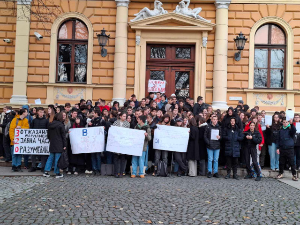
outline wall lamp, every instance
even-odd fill
[[[241,52],[244,48],[245,44],[247,40],[247,39],[241,31],[238,36],[237,35],[235,39],[234,39],[236,46],[239,51],[236,53],[235,54],[235,60],[238,61],[241,59]]]
[[[103,48],[105,47],[107,43],[109,38],[110,38],[110,35],[108,35],[105,33],[106,31],[103,27],[103,31],[102,29],[100,34],[96,34],[98,39],[99,44],[101,47],[101,55],[102,57],[106,57],[107,55],[107,49]]]

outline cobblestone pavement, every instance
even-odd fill
[[[120,179],[100,176],[95,177],[82,175],[78,176],[71,175],[61,179],[37,177],[13,177],[0,178],[0,224],[96,224],[235,224],[300,224],[300,191],[294,188],[270,178],[266,178],[259,182],[252,180],[231,180],[199,177],[163,178],[147,177],[143,179],[138,178],[132,179],[128,177]]]

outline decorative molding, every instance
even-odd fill
[[[55,99],[58,100],[60,99],[60,96],[64,98],[64,99],[61,100],[70,99],[74,99],[74,100],[78,98],[79,99],[84,99],[85,97],[85,93],[86,89],[84,88],[79,89],[80,91],[76,94],[72,94],[73,90],[73,88],[69,88],[68,87],[67,92],[70,94],[64,94],[63,91],[67,88],[56,88],[56,87],[54,88],[57,93],[56,94]],[[70,91],[68,90],[70,89]]]
[[[199,15],[198,15],[202,10],[202,8],[200,7],[192,9],[189,8],[190,0],[184,0],[180,1],[176,8],[173,12],[180,14],[187,15],[185,16],[194,17],[192,18],[203,20],[207,22],[211,22],[210,21],[205,19]]]
[[[115,1],[117,5],[117,7],[128,7],[128,6],[130,2],[130,0],[115,0]]]
[[[231,0],[216,0],[215,5],[217,10],[218,9],[228,9],[231,2]]]
[[[28,102],[27,96],[25,95],[12,95],[10,101],[11,104],[27,104]]]
[[[255,54],[254,49],[255,43],[254,43],[256,31],[264,24],[268,23],[272,23],[276,24],[282,28],[286,35],[286,60],[285,58],[286,66],[286,72],[285,70],[286,78],[286,82],[285,84],[286,90],[293,90],[293,59],[294,37],[293,30],[291,27],[284,19],[278,17],[272,16],[268,16],[270,17],[265,17],[256,22],[252,27],[250,32],[249,39],[249,71],[248,88],[253,90],[254,86],[254,60]]]
[[[141,36],[137,35],[139,36],[136,36],[136,45],[139,46],[140,44]]]
[[[207,37],[203,37],[202,40],[202,45],[205,49],[207,46],[207,42],[208,38]]]
[[[270,100],[273,99],[273,95],[271,94],[264,94],[266,95],[268,100],[263,99],[263,94],[254,94],[255,98],[256,98],[255,101],[255,105],[259,105],[259,102],[263,103],[265,105],[271,106],[275,106],[279,104],[281,105],[279,106],[284,106],[284,98],[286,95],[284,94],[275,95],[278,96],[277,100],[272,100],[274,101]]]
[[[161,6],[163,5],[161,1],[155,0],[154,3],[154,10],[151,10],[146,7],[145,7],[138,13],[134,14],[135,18],[130,21],[133,22],[139,20],[146,19],[146,18],[155,16],[169,13]]]
[[[33,0],[17,0],[17,4],[20,5],[30,5],[32,1]]]

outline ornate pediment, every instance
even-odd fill
[[[180,29],[189,30],[208,30],[206,31],[212,30],[215,25],[215,24],[212,23],[208,21],[194,18],[193,17],[174,12],[154,16],[143,19],[131,22],[129,24],[132,29],[139,30],[143,30],[147,29],[151,30],[158,30],[163,29],[176,30]]]

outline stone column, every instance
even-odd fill
[[[214,56],[214,60],[213,83],[213,100],[212,105],[214,109],[221,109],[223,110],[228,108],[227,103],[227,62],[228,40],[228,8],[231,0],[216,0],[215,4],[216,8],[216,20],[215,35]]]
[[[17,104],[24,104],[28,103],[26,92],[26,85],[28,73],[28,64],[29,44],[30,22],[30,8],[31,0],[17,0],[17,13],[16,28],[15,51],[14,73],[13,84],[13,94],[10,100],[10,103]]]
[[[127,38],[128,30],[127,32],[128,20],[128,8],[129,0],[115,0],[117,5],[116,24],[115,50],[114,61],[114,69],[113,92],[113,101],[118,101],[122,106],[126,99],[126,92],[127,70]]]

